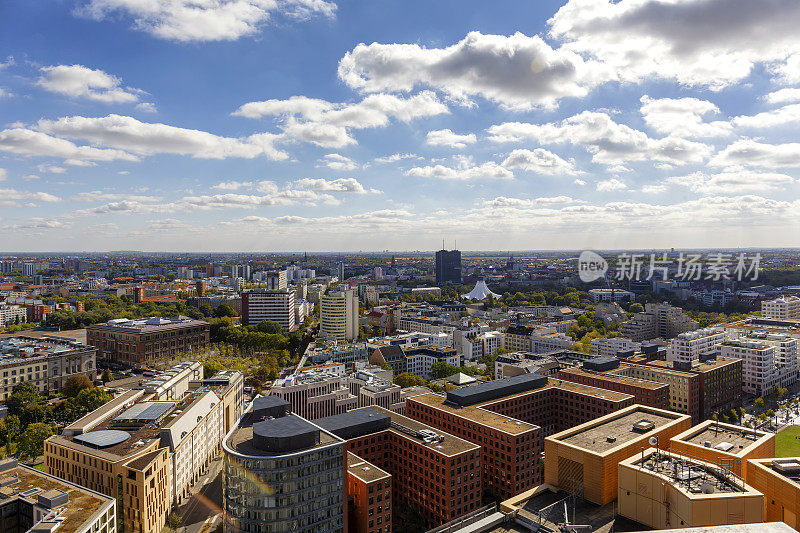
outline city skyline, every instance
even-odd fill
[[[800,146],[795,139],[800,115],[800,40],[796,33],[800,4],[787,0],[770,0],[769,7],[739,0],[689,0],[679,3],[650,0],[558,0],[497,7],[476,2],[400,2],[357,6],[323,0],[235,0],[206,4],[187,1],[86,0],[41,4],[11,0],[0,8],[0,252],[202,250],[219,252],[437,250],[443,235],[470,251],[792,247],[798,230]]]

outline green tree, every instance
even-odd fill
[[[234,317],[238,315],[233,308],[225,304],[223,304],[216,307],[213,312],[213,316],[218,318],[225,317]]]
[[[6,400],[6,406],[8,407],[9,413],[18,416],[22,416],[25,406],[32,404],[39,403],[41,399],[37,388],[31,382],[24,382],[14,386],[12,393]]]
[[[430,375],[431,379],[441,379],[460,372],[460,368],[456,366],[448,364],[442,361],[437,361],[431,365]]]
[[[74,400],[77,405],[83,412],[87,413],[95,410],[111,400],[111,396],[101,388],[97,387],[93,387],[91,388],[81,390]]]
[[[113,380],[113,375],[110,370],[110,369],[107,368],[103,373],[101,378],[103,382],[103,383],[107,383]]]
[[[182,523],[181,518],[177,514],[173,512],[168,516],[166,525],[172,530],[176,530],[181,527]]]
[[[76,374],[67,378],[65,381],[61,391],[64,396],[68,398],[75,398],[82,390],[94,387],[93,386],[92,382],[86,375],[80,374]]]
[[[19,439],[19,450],[23,457],[34,459],[44,454],[43,444],[45,440],[54,434],[51,426],[43,423],[34,423],[27,427],[25,431]]]
[[[256,325],[256,331],[269,334],[282,334],[284,331],[282,326],[276,322],[269,320],[264,320]]]
[[[0,423],[0,438],[5,444],[9,444],[17,440],[21,432],[21,422],[18,416],[14,415],[10,415]]]
[[[213,360],[209,360],[204,363],[203,368],[204,378],[209,378],[218,372],[224,369],[224,366],[220,362]]]
[[[635,302],[628,307],[629,312],[634,313],[639,313],[644,311],[644,308],[641,303]]]
[[[407,372],[403,372],[394,377],[394,383],[398,385],[403,388],[413,386],[422,386],[426,385],[426,381],[421,377]]]
[[[757,407],[759,408],[763,408],[765,404],[765,401],[763,397],[757,397],[754,402]]]
[[[24,407],[20,418],[24,428],[31,424],[36,423],[50,423],[53,419],[53,408],[48,405],[40,403],[31,403]]]

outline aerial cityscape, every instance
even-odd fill
[[[791,0],[541,0],[537,2],[273,0],[5,0],[0,12],[0,533],[609,533],[613,532],[782,533],[800,530],[800,117],[800,1]]]

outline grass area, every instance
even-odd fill
[[[37,465],[31,467],[35,469],[44,472],[45,470],[45,464],[44,462]]]
[[[779,432],[776,436],[775,444],[777,457],[796,457],[800,456],[800,426],[792,425]]]

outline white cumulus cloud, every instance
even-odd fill
[[[537,148],[533,150],[521,149],[513,150],[503,162],[501,166],[511,169],[520,169],[535,172],[541,174],[555,175],[559,174],[568,175],[573,175],[577,173],[572,163],[547,150],[541,148]]]
[[[300,20],[316,15],[333,17],[337,6],[332,2],[321,0],[114,0],[90,0],[77,9],[78,14],[101,20],[117,13],[124,13],[133,19],[133,28],[144,31],[158,38],[186,42],[235,40],[241,37],[254,34],[276,14]]]
[[[556,123],[537,124],[512,122],[491,126],[488,130],[492,142],[518,142],[531,139],[543,144],[557,144],[566,143],[582,147],[591,153],[595,162],[611,165],[621,164],[630,161],[641,161],[654,160],[676,164],[695,163],[701,161],[711,153],[711,147],[705,144],[671,136],[658,139],[651,138],[646,133],[616,122],[606,113],[586,111]]]
[[[474,144],[477,140],[475,133],[463,134],[457,134],[449,129],[444,129],[442,130],[437,130],[429,131],[426,136],[426,144],[433,146],[444,146],[461,149],[465,148],[470,144]]]
[[[107,103],[128,103],[137,102],[143,91],[133,88],[123,86],[120,79],[101,70],[76,64],[51,66],[41,68],[42,75],[36,84],[49,91],[75,98],[81,97],[96,101]]]
[[[549,20],[551,36],[561,41],[563,49],[581,53],[608,66],[620,80],[635,82],[647,77],[673,79],[683,84],[720,89],[747,77],[755,65],[786,61],[791,54],[800,50],[800,42],[797,38],[797,26],[800,19],[800,4],[795,0],[769,0],[765,2],[742,0],[570,0]]]
[[[518,32],[513,35],[488,35],[473,31],[456,44],[443,48],[429,48],[416,44],[359,44],[340,60],[338,72],[341,79],[351,87],[365,92],[409,91],[419,86],[426,86],[439,90],[464,103],[469,103],[471,98],[478,96],[497,102],[508,108],[527,109],[538,106],[554,106],[560,98],[585,96],[595,77],[591,66],[585,64],[580,55],[564,49],[554,49],[538,36],[528,36]]]
[[[288,158],[288,154],[272,146],[278,136],[264,133],[242,138],[221,137],[208,132],[171,126],[166,124],[142,122],[132,117],[111,114],[105,117],[85,117],[79,116],[65,117],[55,120],[41,120],[36,124],[41,131],[62,137],[84,140],[94,144],[122,150],[144,156],[158,154],[168,154],[187,155],[200,159],[251,158],[262,156],[274,160],[282,160]]]

